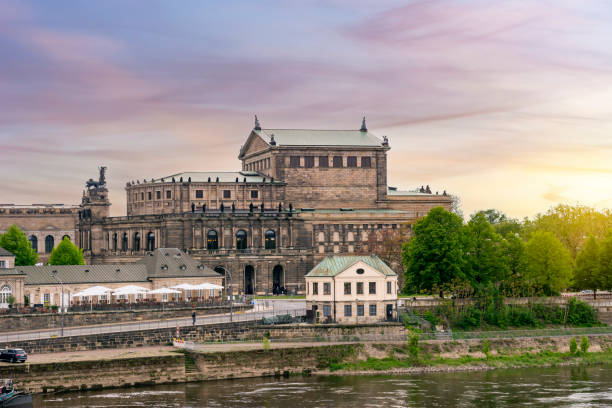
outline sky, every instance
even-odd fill
[[[414,1],[355,0],[303,1],[226,1],[83,0],[25,1],[1,0],[0,11],[0,203],[79,203],[86,178],[97,178],[98,166],[106,165],[113,215],[125,215],[125,182],[155,178],[183,171],[239,171],[238,151],[253,127],[253,115],[257,114],[264,128],[358,129],[365,114],[370,132],[389,138],[388,183],[406,190],[429,184],[434,192],[445,190],[460,197],[465,216],[481,209],[496,208],[515,218],[532,217],[560,203],[612,208],[612,3],[605,0],[574,1],[558,0],[519,1],[440,0]]]

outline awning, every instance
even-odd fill
[[[196,285],[186,284],[188,283],[185,283],[181,284],[171,287],[172,289],[189,290],[200,290],[201,288]]]
[[[147,293],[151,294],[176,294],[181,293],[181,291],[168,288],[161,288],[153,290],[152,290]]]
[[[198,288],[204,290],[222,290],[223,288],[223,286],[210,283],[204,283],[197,285]]]
[[[146,288],[140,286],[134,285],[127,285],[122,287],[121,287],[114,290],[113,295],[121,295],[142,294],[146,294],[149,290]]]
[[[94,286],[83,290],[83,291],[73,294],[72,297],[81,296],[79,297],[99,296],[108,294],[111,290],[110,288],[102,286]]]

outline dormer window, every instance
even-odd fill
[[[186,270],[186,265],[181,265],[180,268],[182,270]]]

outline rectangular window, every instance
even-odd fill
[[[290,167],[292,168],[296,168],[300,167],[300,156],[290,156]]]
[[[196,198],[201,198],[199,199],[203,198],[203,190],[196,190],[195,195]]]
[[[258,197],[258,190],[251,190],[250,195],[252,199],[257,199]]]
[[[376,282],[369,282],[369,294],[376,294]]]
[[[231,190],[223,190],[223,198],[226,199],[232,198],[231,197]]]
[[[304,167],[309,168],[313,168],[314,166],[314,156],[305,156],[304,159]]]
[[[357,307],[357,316],[364,316],[364,305],[362,304],[358,304]]]
[[[144,192],[141,192],[141,201],[144,201]]]
[[[0,260],[0,268],[7,268],[6,261],[4,260]]]
[[[329,158],[326,156],[319,156],[319,167],[328,168],[329,166]]]
[[[369,157],[361,157],[361,167],[364,168],[370,168],[371,166],[371,158]]]
[[[353,156],[348,156],[347,159],[347,167],[357,167],[357,157]]]
[[[147,192],[147,199],[150,200],[152,199],[152,192]]]
[[[156,199],[159,199],[157,200],[161,199],[161,191],[156,191]]]
[[[357,282],[356,285],[356,291],[357,295],[362,295],[364,292],[364,287],[363,282]]]
[[[171,190],[167,190],[166,193],[166,199],[171,199]]]
[[[331,284],[329,282],[325,282],[323,285],[324,296],[325,295],[330,295],[331,293]]]
[[[352,306],[350,305],[344,305],[344,315],[345,317],[349,317],[352,316]]]
[[[45,293],[44,296],[44,302],[50,302],[50,295],[49,293]]]
[[[316,282],[315,281],[312,285],[312,291],[313,295],[318,295],[318,283]]]
[[[350,295],[351,293],[351,282],[345,282],[344,285],[344,294],[346,295]]]
[[[377,309],[376,304],[370,304],[369,307],[369,315],[372,316],[376,316],[377,314]]]
[[[392,282],[388,281],[390,282],[387,282],[387,294],[392,294]]]
[[[326,317],[330,317],[331,315],[331,306],[329,305],[323,305],[323,315]]]
[[[336,168],[342,168],[343,166],[343,160],[341,156],[334,156],[333,159],[333,167]]]

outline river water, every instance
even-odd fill
[[[247,407],[311,408],[322,407],[481,407],[612,407],[612,366],[584,367],[538,368],[498,370],[483,372],[467,372],[398,376],[369,376],[293,377],[286,379],[259,378],[253,379],[216,381],[175,385],[145,387],[89,392],[70,393],[35,397],[35,407]]]

